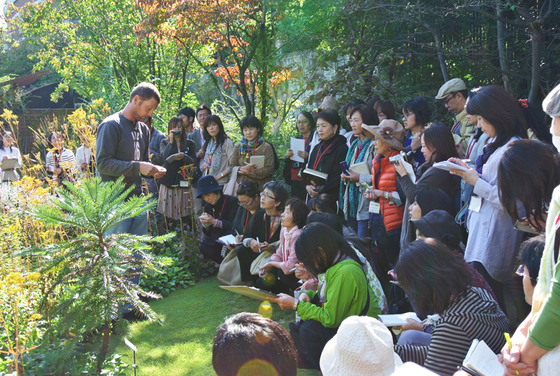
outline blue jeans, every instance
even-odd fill
[[[348,218],[348,224],[360,238],[366,238],[370,237],[369,228],[369,219],[362,220],[358,220],[355,218],[350,218],[352,217]]]

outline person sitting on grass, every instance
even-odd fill
[[[260,277],[256,281],[255,286],[275,293],[282,292],[290,293],[298,287],[298,279],[294,274],[295,266],[298,261],[294,247],[296,241],[301,233],[303,227],[305,226],[309,210],[306,204],[300,198],[294,197],[287,202],[281,217],[282,221],[281,224],[280,241],[279,246],[276,251],[271,257],[269,262],[262,267],[259,273]]]
[[[258,276],[251,274],[251,263],[264,251],[268,251],[273,252],[274,248],[272,244],[276,242],[280,239],[281,224],[281,216],[288,194],[287,190],[281,182],[269,182],[264,185],[264,189],[260,195],[260,207],[265,212],[261,215],[253,216],[243,237],[242,246],[237,248],[237,256],[239,261],[241,278],[242,282],[254,282]]]
[[[404,362],[413,361],[440,375],[452,375],[465,358],[473,339],[483,340],[496,354],[506,342],[503,333],[509,329],[509,322],[497,303],[488,292],[480,288],[471,286],[472,276],[460,255],[450,251],[444,244],[432,238],[415,240],[402,250],[395,271],[398,277],[399,284],[414,303],[416,311],[422,314],[434,312],[440,315],[432,335],[429,345],[395,345],[395,351]]]
[[[221,187],[213,175],[208,175],[198,179],[198,193],[197,198],[202,198],[204,202],[203,212],[199,219],[203,226],[203,236],[198,249],[205,259],[209,259],[219,264],[223,260],[223,256],[221,255],[222,245],[217,239],[231,232],[232,225],[238,206],[237,198],[223,194]]]
[[[219,327],[213,341],[212,362],[214,370],[218,376],[235,376],[250,375],[263,376],[267,375],[296,376],[297,370],[296,351],[292,339],[286,330],[276,322],[255,313],[242,312],[226,319],[224,323]]]
[[[278,304],[281,309],[295,309],[302,321],[296,324],[290,324],[290,331],[295,344],[298,356],[298,368],[306,368],[319,369],[319,359],[325,345],[336,333],[339,326],[345,318],[355,315],[365,315],[376,317],[381,313],[376,296],[369,286],[358,257],[352,247],[339,235],[327,225],[319,223],[315,223],[305,226],[295,245],[296,255],[310,273],[314,276],[321,276],[318,291],[305,291],[301,293],[298,300],[291,296],[283,293],[270,299]]]

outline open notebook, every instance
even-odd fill
[[[462,369],[473,376],[502,376],[504,373],[504,369],[502,365],[499,361],[496,354],[491,350],[487,344],[483,341],[475,339],[472,343],[466,356],[462,364],[461,369]]]

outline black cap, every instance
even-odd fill
[[[437,239],[446,245],[451,249],[454,250],[458,249],[462,238],[460,226],[455,221],[453,217],[447,212],[443,210],[433,210],[421,218],[416,220],[412,220],[413,223],[423,236]]]
[[[222,188],[218,183],[214,177],[215,176],[209,175],[208,175],[201,177],[198,181],[197,186],[198,184],[198,189],[197,198],[201,198],[202,196],[213,192],[220,191],[222,190]]]

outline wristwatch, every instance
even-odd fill
[[[386,201],[389,201],[389,192],[387,191],[384,192],[384,197]]]

